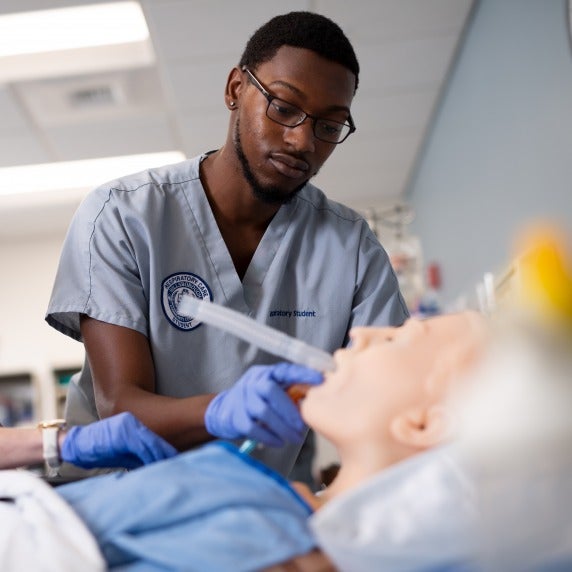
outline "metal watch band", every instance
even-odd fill
[[[43,457],[47,465],[51,469],[57,469],[61,464],[58,441],[59,431],[65,427],[65,420],[58,419],[57,420],[41,422],[37,426],[42,429],[43,453]]]

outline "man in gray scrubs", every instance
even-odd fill
[[[361,215],[331,200],[309,182],[333,151],[356,130],[349,110],[358,85],[359,65],[352,46],[340,28],[328,18],[310,12],[293,12],[271,19],[251,36],[237,66],[230,71],[223,96],[229,112],[229,128],[224,146],[181,163],[130,175],[103,185],[89,195],[74,216],[64,247],[46,318],[50,325],[85,344],[86,364],[70,385],[66,414],[69,424],[81,424],[128,410],[181,451],[213,438],[234,439],[253,438],[268,446],[254,453],[285,476],[290,471],[305,435],[305,425],[284,390],[294,382],[320,383],[321,374],[297,365],[276,364],[277,358],[223,332],[178,313],[178,301],[187,293],[233,309],[331,353],[346,344],[349,328],[359,325],[400,325],[408,314],[387,255]]]

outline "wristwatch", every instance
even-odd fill
[[[38,428],[42,428],[43,451],[43,455],[47,468],[52,469],[57,469],[61,465],[61,461],[58,442],[59,432],[66,427],[66,421],[63,419],[56,419],[49,421],[43,421],[38,424]]]

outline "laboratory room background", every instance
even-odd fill
[[[333,154],[313,181],[329,198],[349,206],[363,215],[386,249],[411,315],[432,315],[456,309],[486,309],[491,287],[505,273],[515,235],[529,223],[544,219],[569,230],[572,217],[572,89],[571,8],[568,0],[353,0],[291,0],[287,10],[306,10],[326,15],[341,26],[353,44],[360,64],[360,83],[350,110],[357,130]],[[138,1],[51,0],[0,0],[0,424],[23,426],[62,416],[70,376],[81,368],[84,357],[83,345],[53,330],[44,319],[65,235],[75,209],[90,190],[121,175],[183,160],[222,145],[229,113],[224,100],[225,81],[250,33],[273,16],[284,12],[284,2],[273,0],[142,0]],[[306,451],[317,487],[337,458],[327,442],[318,438]]]

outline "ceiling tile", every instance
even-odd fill
[[[210,58],[230,55],[237,62],[247,40],[258,27],[275,15],[292,10],[307,9],[309,2],[305,0],[289,0],[287,8],[282,0],[252,0],[228,1],[216,3],[211,0],[164,0],[160,2],[149,0],[143,2],[145,14],[149,16],[151,36],[162,61],[167,62],[180,60],[191,61],[210,61]]]
[[[352,106],[352,115],[358,129],[356,136],[364,134],[374,134],[387,139],[404,131],[419,130],[423,131],[426,127],[438,94],[437,89],[421,91],[412,91],[377,97],[363,94],[358,92]]]
[[[466,19],[473,0],[353,0],[351,4],[344,0],[316,0],[314,4],[316,11],[326,14],[341,26],[353,42],[360,44],[380,44],[390,41],[399,41],[454,32],[458,32]]]
[[[117,118],[107,122],[100,121],[78,125],[51,126],[45,130],[57,155],[66,160],[72,160],[119,155],[125,155],[178,149],[179,145],[174,138],[166,116],[162,113],[146,114],[142,117],[129,117]]]
[[[0,167],[5,167],[38,163],[44,163],[55,159],[50,156],[37,137],[30,132],[22,130],[16,132],[0,135]]]
[[[183,150],[188,157],[219,148],[225,143],[228,125],[229,113],[225,108],[220,111],[190,114],[181,117],[178,125],[184,145]]]
[[[381,46],[367,46],[362,48],[361,53],[360,90],[366,91],[369,95],[373,94],[380,95],[389,93],[426,87],[438,88],[441,84],[447,73],[458,39],[456,35],[451,34],[446,36],[397,42]]]
[[[361,137],[339,147],[329,159],[315,179],[316,184],[330,197],[350,205],[354,203],[373,204],[397,197],[402,194],[409,175],[409,168],[419,148],[420,138],[417,132],[413,135],[397,137],[390,141],[383,141],[370,137]]]
[[[235,62],[221,58],[207,62],[179,62],[169,65],[165,76],[165,80],[168,93],[177,112],[184,113],[191,112],[200,115],[202,110],[215,110],[225,106],[224,101],[224,94],[227,77]]]
[[[26,119],[21,107],[18,103],[18,100],[14,96],[13,92],[5,86],[0,85],[0,116],[2,119],[0,122],[0,136],[17,131],[26,131],[29,127],[29,123]]]

